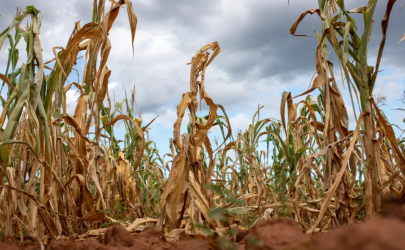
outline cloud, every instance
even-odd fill
[[[117,88],[118,83],[116,82],[110,82],[108,85],[108,90],[112,90]]]
[[[354,111],[352,106],[346,106],[347,114],[348,114],[349,124],[349,130],[354,129],[355,129],[357,122],[357,121],[354,115]],[[356,113],[357,117],[359,115],[359,111],[357,110],[356,109]]]
[[[402,68],[394,67],[386,67],[384,71],[380,73],[378,77],[373,91],[374,95],[381,95],[385,96],[390,100],[394,99],[399,99],[402,95],[402,94],[405,89],[405,74]]]
[[[76,89],[75,91],[72,87],[70,90],[66,92],[66,99],[67,109],[67,113],[73,115],[76,108],[76,107],[78,100],[79,94]]]
[[[168,109],[163,110],[158,114],[151,113],[147,113],[142,115],[143,119],[146,123],[150,121],[155,118],[156,118],[155,123],[159,123],[162,125],[163,129],[169,129],[167,130],[173,129],[174,122],[176,121],[177,117],[176,111],[172,108],[168,108]],[[186,124],[188,122],[188,118],[187,121],[184,121],[182,122]]]
[[[402,92],[404,89],[404,85],[400,83],[396,82],[385,82],[387,83],[382,83],[378,84],[374,91],[375,94],[379,94],[385,96],[389,99],[396,99],[402,96]]]
[[[304,75],[308,83],[315,66],[315,53],[316,41],[315,37],[294,37],[289,34],[289,29],[297,16],[308,8],[317,7],[317,1],[307,0],[291,3],[287,12],[287,2],[277,0],[262,1],[198,0],[193,1],[179,0],[170,2],[161,0],[148,1],[134,0],[133,5],[138,18],[138,24],[135,42],[135,57],[133,57],[130,32],[126,10],[122,9],[110,33],[112,48],[107,66],[112,70],[110,90],[114,90],[116,101],[125,97],[124,89],[112,84],[121,82],[129,91],[135,83],[137,91],[137,104],[146,112],[156,113],[160,109],[173,105],[179,101],[182,94],[189,90],[189,68],[186,64],[200,47],[213,41],[218,41],[223,51],[207,70],[206,87],[208,92],[215,101],[224,105],[229,109],[259,103],[267,102],[266,94],[271,93],[281,85],[284,90],[296,86],[295,82],[302,81]],[[92,4],[76,0],[65,2],[45,0],[40,1],[19,0],[5,3],[1,11],[3,21],[11,20],[13,11],[18,7],[34,4],[44,16],[41,29],[41,35],[44,51],[44,58],[49,59],[53,58],[52,47],[65,45],[75,21],[82,20],[82,24],[90,21]],[[400,20],[402,16],[394,10],[391,19],[387,47],[384,53],[384,58],[404,51],[403,46],[395,47],[397,39],[393,33],[402,29]],[[384,4],[379,3],[376,12],[376,25],[370,44],[372,53],[378,47],[381,34],[378,23],[385,11]],[[312,28],[320,29],[319,17],[315,15],[306,17],[298,27],[298,33],[312,35]],[[355,8],[357,3],[348,2],[348,8]],[[4,48],[1,53],[0,63],[4,63]],[[362,15],[357,15],[358,28]],[[389,65],[396,60],[382,61]]]
[[[242,132],[249,127],[250,123],[251,123],[251,119],[249,118],[244,114],[237,114],[237,115],[231,118],[230,119],[231,126],[233,131],[237,131],[241,130]]]

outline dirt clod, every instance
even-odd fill
[[[327,233],[317,238],[314,245],[313,250],[319,250],[323,249],[336,250],[340,249],[351,250],[353,249],[358,250],[379,250],[377,249],[394,250],[405,249],[405,239],[403,235],[405,231],[405,223],[392,218],[382,218],[362,224],[356,224]]]
[[[188,249],[197,250],[205,250],[209,249],[207,240],[194,239],[190,239],[188,240],[180,241],[177,246],[176,250],[190,250]]]
[[[18,245],[13,241],[9,239],[0,239],[0,249],[4,249],[17,250],[19,249]]]
[[[300,249],[304,249],[310,244],[311,240],[310,236],[307,235],[301,230],[296,222],[290,219],[284,218],[269,220],[263,220],[256,223],[249,235],[245,238],[244,242],[247,249],[258,250],[260,249],[267,250]]]
[[[164,250],[170,250],[175,249],[175,246],[165,240],[159,231],[154,228],[150,228],[141,233],[136,237],[134,239],[134,244],[132,248],[130,249],[137,250],[147,250],[151,249]]]
[[[236,237],[236,242],[240,242],[244,240],[245,237],[249,234],[249,230],[243,229],[239,229],[237,234]]]
[[[118,247],[130,247],[134,245],[135,238],[132,236],[130,234],[123,226],[114,226],[108,228],[105,234],[105,242],[107,246]]]
[[[235,243],[236,249],[241,250],[247,249],[254,250],[324,250],[322,249],[335,250],[341,249],[348,250],[375,250],[379,249],[394,250],[398,250],[405,249],[405,237],[402,236],[405,231],[405,222],[390,213],[388,216],[383,214],[381,218],[350,226],[314,236],[306,235],[295,221],[284,218],[259,221],[251,230],[249,235],[247,230],[241,230],[236,237],[245,238]],[[148,229],[136,236],[132,236],[124,227],[118,226],[108,228],[105,235],[105,245],[93,239],[87,239],[83,241],[77,241],[73,239],[67,240],[52,241],[44,248],[47,250],[148,250],[152,249],[161,250],[184,250],[188,249],[195,250],[218,249],[214,240],[200,235],[181,235],[180,240],[177,246],[166,241],[163,237],[160,232],[153,228]],[[0,240],[0,250],[40,250],[41,247],[38,242],[34,242],[27,240],[19,244],[12,238],[4,238]]]
[[[35,250],[40,249],[40,246],[36,243],[34,243],[30,240],[24,240],[22,243],[18,244],[16,242],[13,238],[3,238],[1,239],[0,240],[0,249],[3,250]]]
[[[403,221],[405,221],[405,203],[392,195],[386,195],[383,199],[383,208],[384,208],[380,214],[384,217],[388,217],[397,218]]]
[[[86,239],[86,240],[78,242],[69,240],[70,241],[54,241],[50,243],[47,247],[47,250],[86,250],[90,249],[95,250],[111,250],[116,248],[109,248],[92,239]]]

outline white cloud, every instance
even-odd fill
[[[143,119],[146,123],[150,121],[156,117],[155,123],[160,123],[164,129],[173,129],[173,126],[176,120],[177,120],[177,116],[176,111],[172,108],[168,108],[162,112],[155,114],[157,113],[148,113],[142,114],[142,117]],[[183,119],[183,123],[185,123],[184,121]],[[188,123],[188,118],[187,121]]]
[[[118,82],[110,82],[108,85],[108,90],[111,90],[116,88],[118,84],[116,83]]]
[[[241,130],[242,132],[246,129],[248,128],[248,127],[251,123],[251,119],[246,116],[247,115],[240,113],[242,114],[237,114],[237,115],[231,118],[230,119],[231,126],[233,131],[237,131]]]
[[[403,82],[401,83],[397,81],[403,79],[399,79],[398,78],[396,82],[392,81],[384,82],[384,78],[389,78],[387,77],[380,77],[379,81],[373,92],[375,96],[378,94],[385,96],[389,99],[396,99],[400,98],[402,94],[404,89],[404,85]],[[391,78],[392,76],[388,77]]]
[[[349,130],[354,130],[356,126],[357,121],[354,115],[354,111],[352,106],[346,106],[346,108],[349,120]],[[356,110],[356,115],[359,116],[359,110]]]
[[[78,92],[75,90],[71,88],[70,90],[66,92],[66,96],[67,112],[69,115],[73,115],[75,111],[77,103],[78,97]]]

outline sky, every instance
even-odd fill
[[[217,40],[222,51],[206,71],[205,89],[215,103],[223,105],[230,119],[233,132],[247,128],[259,104],[264,106],[261,112],[261,118],[279,118],[281,95],[283,91],[291,91],[294,97],[307,89],[315,68],[315,51],[317,42],[312,29],[320,32],[321,28],[318,15],[307,16],[299,26],[297,33],[309,35],[311,37],[295,37],[289,34],[289,30],[295,19],[307,9],[317,8],[318,0],[291,0],[287,9],[287,0],[174,0],[133,0],[133,8],[138,18],[133,57],[129,24],[125,9],[121,10],[119,15],[110,32],[112,48],[107,65],[112,72],[109,84],[110,95],[116,101],[121,101],[125,95],[125,88],[128,92],[135,85],[137,110],[142,109],[144,124],[159,115],[151,127],[150,136],[156,143],[162,155],[169,151],[169,140],[172,136],[173,125],[176,119],[176,106],[180,101],[183,93],[189,91],[189,67],[188,63],[200,47]],[[41,38],[45,62],[53,58],[52,48],[58,46],[64,47],[76,21],[81,20],[82,25],[90,21],[92,14],[92,0],[5,0],[0,11],[0,30],[4,29],[10,22],[17,7],[22,8],[28,5],[33,5],[43,14]],[[374,93],[386,96],[388,100],[387,105],[382,108],[392,123],[404,128],[405,112],[394,110],[405,106],[398,100],[405,89],[405,43],[396,46],[404,33],[405,10],[400,11],[404,1],[397,1],[392,12],[387,35],[386,45]],[[381,20],[384,15],[387,1],[380,0],[376,8],[374,29],[369,45],[369,65],[375,64],[375,60],[381,38]],[[350,126],[353,127],[355,123],[347,87],[342,86],[339,69],[336,64],[335,73],[348,110]],[[69,113],[73,113],[78,96],[72,89],[68,94]],[[4,72],[7,55],[7,42],[0,51],[0,72]],[[367,0],[346,1],[347,9],[353,8],[367,4]],[[123,125],[117,125],[116,132],[122,134],[124,129]],[[357,26],[362,27],[362,18],[358,13]],[[204,107],[198,116],[204,116],[209,113]],[[25,61],[23,53],[24,47],[20,46],[21,61]],[[78,69],[83,66],[79,62]]]

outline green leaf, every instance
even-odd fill
[[[377,4],[377,1],[370,0],[370,2],[371,8],[368,8],[365,14],[365,25],[363,33],[361,37],[361,43],[362,41],[359,51],[359,55],[358,57],[363,61],[363,56],[366,54],[367,48],[368,39],[370,35],[372,30],[373,18],[374,11]],[[364,63],[366,64],[366,62],[363,62]]]
[[[207,184],[205,185],[206,189],[210,190],[217,194],[221,194],[222,192],[222,188],[224,188],[220,185],[211,184]]]
[[[3,134],[2,135],[1,141],[7,141],[13,138],[16,129],[19,123],[19,122],[24,105],[29,93],[29,89],[27,87],[25,90],[18,100],[12,112],[11,113],[9,118],[5,129]],[[8,163],[8,147],[4,147],[0,149],[0,151],[1,157],[4,163]]]
[[[10,24],[0,35],[0,52],[4,41],[11,30],[16,26],[21,23],[21,22],[24,18],[27,15],[31,15],[35,17],[36,17],[39,12],[34,6],[27,6],[25,10],[22,13],[22,14],[14,18]]]
[[[51,158],[50,140],[51,136],[50,135],[50,128],[47,117],[45,109],[42,102],[42,99],[39,99],[38,106],[39,115],[44,127],[44,129],[45,139],[44,137],[46,148],[48,153],[49,161],[50,166],[52,162],[51,163],[52,156]]]
[[[346,23],[343,43],[343,48],[342,61],[343,67],[347,67],[346,66],[348,60],[348,57],[349,43],[348,44],[349,38],[348,40],[351,27],[351,23],[350,21]]]
[[[224,216],[224,211],[226,211],[222,208],[221,208],[217,207],[219,208],[215,208],[211,210],[210,209],[209,216],[210,218],[216,220],[218,220],[226,222],[229,220]]]

